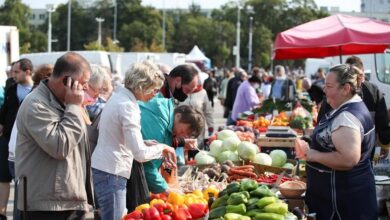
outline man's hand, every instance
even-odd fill
[[[185,139],[184,150],[194,150],[198,148],[198,144],[197,139]]]
[[[73,78],[69,77],[67,79],[67,85],[65,86],[66,90],[65,97],[65,104],[73,104],[77,105],[82,106],[82,105],[84,98],[84,94],[83,87],[78,81],[74,81],[73,86],[72,83],[72,79]]]

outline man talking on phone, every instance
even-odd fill
[[[23,207],[23,187],[18,188],[18,202],[17,206],[19,210],[26,211],[28,219],[34,219],[47,220],[51,219],[62,220],[85,219],[86,212],[93,200],[90,175],[90,156],[86,126],[85,111],[82,106],[85,91],[88,87],[91,69],[89,63],[79,54],[69,51],[56,61],[53,72],[50,78],[42,82],[24,101],[19,110],[16,121],[19,130],[17,140],[15,165],[16,171],[16,178],[27,177],[27,207]],[[20,186],[24,183],[22,179]]]

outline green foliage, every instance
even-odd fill
[[[81,50],[86,49],[90,50],[103,49],[109,51],[130,51],[175,52],[188,53],[194,45],[198,45],[206,55],[211,59],[213,64],[220,67],[232,67],[235,58],[231,51],[236,42],[237,1],[231,1],[217,9],[213,10],[210,16],[203,13],[200,5],[194,4],[190,5],[187,11],[181,10],[166,11],[165,23],[166,27],[165,49],[162,44],[162,32],[163,12],[152,7],[141,6],[141,0],[117,0],[117,38],[120,42],[112,43],[114,20],[114,6],[112,0],[101,0],[93,1],[87,7],[79,1],[73,0],[71,15],[71,50]],[[271,46],[276,36],[280,32],[305,22],[327,16],[325,12],[318,10],[314,0],[243,0],[238,2],[241,6],[241,45],[240,50],[242,67],[248,63],[248,52],[249,18],[253,16],[253,66],[269,67],[271,60]],[[37,29],[29,26],[27,21],[32,11],[20,0],[5,0],[4,4],[0,6],[0,25],[14,25],[18,27],[20,35],[21,52],[35,52],[46,51],[47,39],[46,41],[47,22]],[[68,4],[60,4],[52,14],[52,39],[58,39],[58,43],[53,43],[53,52],[66,50],[67,40]],[[98,24],[94,18],[99,17],[106,19],[102,24],[102,39],[107,39],[102,46],[97,45]],[[283,61],[282,64],[301,65],[303,60]]]

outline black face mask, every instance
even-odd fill
[[[173,97],[179,101],[180,102],[181,102],[185,101],[188,96],[183,92],[183,88],[181,87],[180,89],[176,88],[175,89],[174,94],[173,92]]]

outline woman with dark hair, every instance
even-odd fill
[[[354,65],[342,64],[331,68],[326,77],[324,90],[327,101],[333,109],[324,116],[318,124],[313,133],[310,147],[306,142],[298,140],[295,147],[297,158],[306,160],[307,185],[306,202],[310,212],[317,212],[317,219],[340,219],[355,220],[378,219],[376,193],[374,176],[371,165],[370,154],[375,144],[375,130],[371,116],[365,104],[357,93],[361,89],[358,83],[359,71]]]

